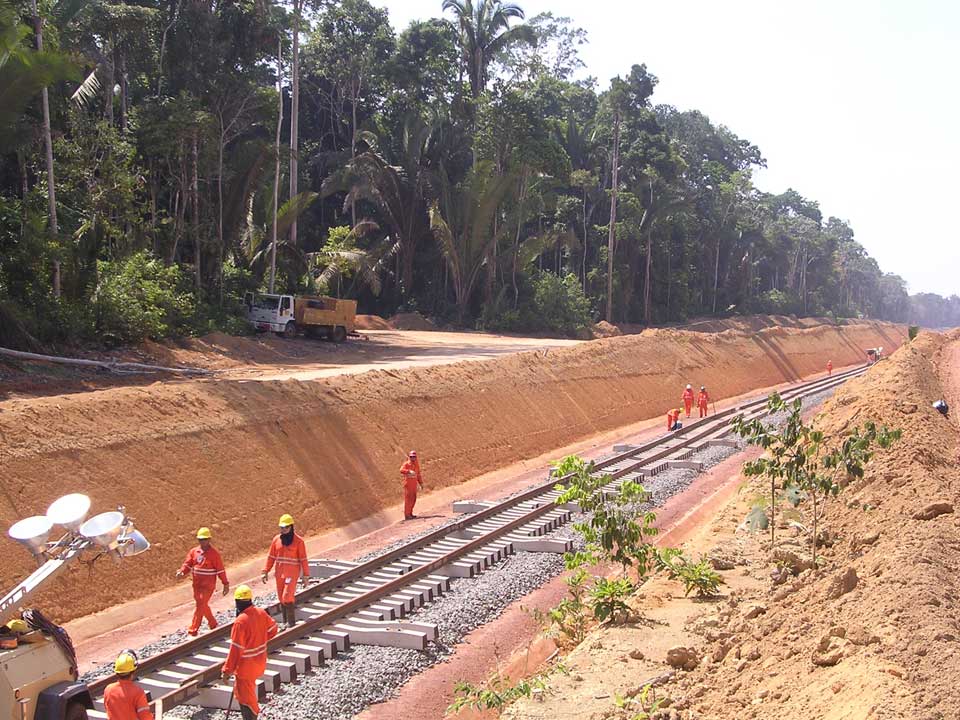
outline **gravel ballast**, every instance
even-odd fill
[[[425,651],[367,646],[355,646],[292,684],[285,684],[281,692],[271,695],[260,716],[266,720],[337,720],[354,716],[369,705],[389,699],[412,676],[452,655],[456,644],[473,630],[499,617],[511,603],[525,596],[563,571],[563,558],[553,553],[520,553],[511,556],[475,578],[454,580],[449,591],[437,600],[411,615],[410,620],[438,625],[440,638]],[[670,469],[646,479],[643,484],[650,494],[642,509],[654,509],[689,486],[700,473],[694,470]],[[690,458],[702,462],[705,470],[742,451],[742,443],[735,447],[709,447]],[[182,706],[165,712],[164,716],[202,720],[221,720],[224,712]],[[140,658],[146,658],[184,642],[188,637],[182,630],[138,650]],[[460,516],[355,560],[361,562],[464,518]],[[573,539],[578,547],[583,547],[582,538],[569,523],[557,530],[553,536]],[[834,392],[832,388],[804,399],[804,410],[815,407]],[[109,664],[84,676],[84,680],[90,681],[111,671]],[[268,605],[277,601],[274,593],[258,596],[257,605]],[[767,417],[766,423],[783,424],[786,414]],[[218,622],[230,622],[233,613],[219,613]],[[572,521],[583,520],[579,514]]]

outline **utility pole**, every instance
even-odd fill
[[[283,115],[282,78],[282,35],[278,38],[277,75],[278,105],[278,117],[275,140],[275,178],[273,200],[273,211],[272,234],[270,256],[269,294],[273,294],[275,290],[276,264],[277,238],[278,206],[280,174],[280,140]]]
[[[41,91],[43,126],[43,132],[45,148],[48,195],[49,231],[59,251],[59,235],[56,202],[50,115],[48,93],[45,85]],[[36,43],[38,53],[43,52],[43,43],[42,20],[39,14],[36,0],[32,0],[32,10],[34,18]],[[52,290],[55,298],[59,298],[61,294],[61,269],[59,257],[55,257],[53,261]],[[108,91],[112,93],[112,84]]]
[[[617,107],[614,118],[614,133],[611,206],[608,240],[607,289],[606,322],[613,323],[613,279],[615,236],[615,227],[617,216],[619,165],[620,129],[621,113]]]

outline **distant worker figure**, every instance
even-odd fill
[[[253,605],[253,594],[251,588],[245,585],[240,585],[235,590],[236,619],[232,625],[229,653],[222,670],[223,681],[229,681],[231,676],[235,676],[234,687],[234,695],[240,708],[242,720],[254,720],[260,713],[257,694],[256,682],[265,672],[267,660],[267,643],[278,633],[278,626],[271,616],[264,610]]]
[[[221,556],[211,543],[212,532],[208,527],[201,527],[195,535],[200,545],[189,551],[183,564],[176,574],[177,579],[191,574],[195,601],[195,610],[188,631],[189,635],[196,636],[205,618],[211,631],[219,625],[208,604],[215,591],[218,576],[223,586],[223,596],[229,592],[229,584]]]
[[[104,691],[103,701],[106,715],[109,720],[155,720],[144,691],[132,681],[138,664],[135,654],[131,651],[124,651],[115,659],[114,668],[118,680],[108,685]]]
[[[408,453],[408,458],[403,464],[400,469],[401,476],[404,490],[404,520],[410,520],[416,517],[413,513],[415,503],[417,499],[418,489],[423,487],[422,475],[418,458],[416,451],[412,450]]]
[[[693,389],[691,384],[687,384],[682,396],[686,417],[689,418],[693,407],[694,397]]]
[[[826,367],[828,376],[832,376],[832,372],[833,366],[832,360],[828,360]]]
[[[682,425],[679,420],[681,412],[680,408],[669,409],[667,415],[667,431],[674,431],[680,429]]]
[[[304,539],[295,533],[293,516],[284,513],[279,520],[280,532],[272,541],[261,578],[263,583],[267,583],[269,571],[276,565],[275,576],[278,600],[281,605],[283,621],[288,628],[296,624],[295,607],[297,580],[304,584],[309,576],[309,566]]]
[[[706,386],[701,386],[700,390],[697,396],[697,404],[699,411],[699,417],[702,418],[706,417],[708,413],[709,396],[705,387]]]

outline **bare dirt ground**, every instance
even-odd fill
[[[818,417],[817,425],[834,436],[870,419],[903,429],[903,438],[894,448],[876,453],[863,478],[853,480],[827,511],[827,543],[822,564],[775,585],[768,539],[739,529],[759,484],[748,484],[687,547],[727,561],[725,594],[713,601],[699,602],[680,598],[678,585],[660,577],[646,584],[632,605],[651,622],[596,631],[564,660],[570,673],[553,675],[543,701],[521,701],[502,715],[513,720],[634,718],[640,706],[631,702],[647,684],[655,684],[653,696],[665,702],[652,717],[673,720],[730,720],[748,718],[787,720],[956,720],[960,715],[955,689],[960,673],[957,564],[960,559],[960,523],[954,509],[960,497],[960,434],[955,417],[944,418],[929,406],[934,399],[960,397],[960,332],[947,337],[925,334],[868,373],[840,389]],[[806,538],[783,525],[778,543],[782,565],[799,568],[809,561]],[[668,650],[685,647],[694,658],[687,669],[671,668],[666,661]]]
[[[901,326],[867,322],[856,325],[706,334],[667,330],[442,366],[383,370],[304,381],[223,379],[183,380],[0,402],[0,526],[44,510],[53,499],[73,490],[89,494],[98,510],[125,504],[153,545],[151,552],[117,568],[98,563],[93,584],[87,567],[74,567],[37,601],[61,622],[114,606],[119,601],[170,589],[169,570],[180,563],[198,526],[212,526],[227,562],[242,563],[259,556],[283,513],[292,512],[302,527],[317,535],[371,518],[395,504],[400,461],[411,447],[420,451],[432,492],[454,487],[483,474],[663,413],[678,402],[683,383],[706,384],[716,400],[823,371],[827,358],[837,367],[862,361],[864,347],[897,345],[905,333]],[[30,570],[30,558],[24,551],[0,554],[0,585],[11,586]]]

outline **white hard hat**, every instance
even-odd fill
[[[692,385],[691,384],[687,384],[686,387],[686,389],[692,389]]]

